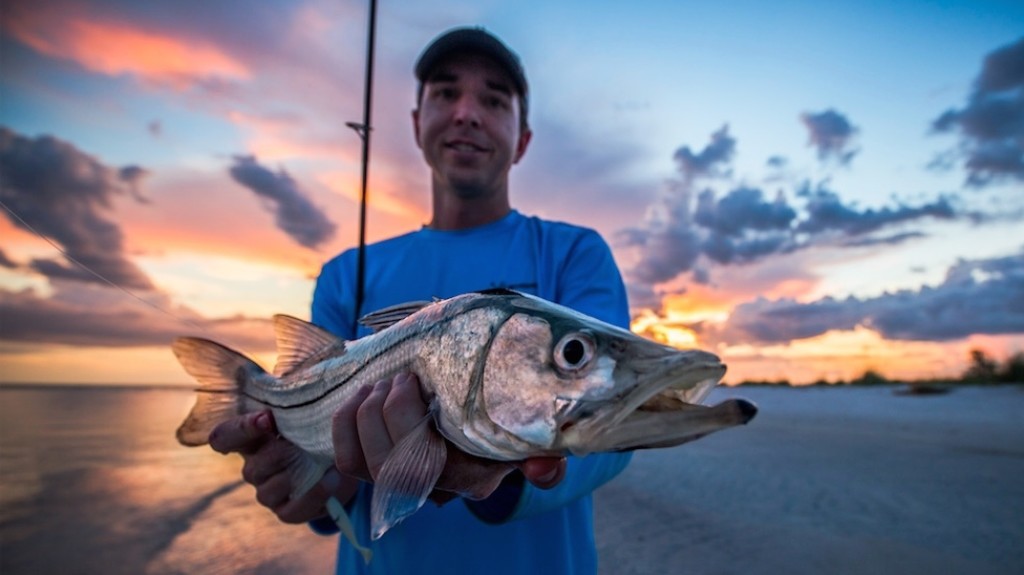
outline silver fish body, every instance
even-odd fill
[[[273,374],[268,374],[249,359],[212,341],[196,338],[179,338],[173,348],[184,368],[201,383],[196,405],[178,431],[178,440],[187,445],[205,444],[213,427],[234,415],[271,408],[281,434],[309,455],[290,468],[296,496],[311,488],[334,462],[330,419],[339,406],[361,387],[409,370],[417,374],[432,415],[413,438],[397,445],[375,485],[373,508],[373,538],[420,507],[432,489],[444,465],[444,442],[434,430],[464,452],[493,460],[514,461],[537,456],[589,453],[677,445],[717,430],[749,422],[757,408],[743,400],[730,400],[709,408],[698,404],[725,373],[725,367],[713,353],[668,347],[537,297],[504,290],[464,294],[444,301],[398,305],[366,316],[362,322],[378,330],[371,335],[348,343],[313,325],[294,318],[274,316],[280,354]]]

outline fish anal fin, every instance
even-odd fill
[[[414,301],[383,308],[365,315],[360,320],[361,324],[371,329],[375,332],[379,332],[387,328],[430,305],[435,302],[429,301]]]
[[[292,499],[300,497],[314,487],[323,477],[331,465],[320,462],[307,453],[297,449],[288,460],[286,465],[292,485],[292,491],[290,495]],[[355,533],[355,529],[348,514],[340,502],[333,496],[327,499],[326,505],[328,513],[339,529],[341,533],[362,556],[365,562],[369,563],[372,557],[372,551],[359,543]]]
[[[345,341],[325,330],[311,323],[286,315],[278,314],[273,317],[278,351],[277,361],[273,374],[280,378],[305,367],[312,365],[333,357],[345,355]]]
[[[328,462],[322,462],[303,450],[295,449],[286,460],[286,469],[289,476],[292,489],[290,496],[293,500],[302,496],[316,485],[323,477],[332,464]]]
[[[286,465],[292,487],[291,498],[295,499],[302,496],[316,485],[323,477],[332,464],[321,462],[308,453],[300,450],[295,450],[287,460]],[[337,526],[342,534],[362,556],[368,564],[372,556],[372,551],[359,543],[355,533],[355,529],[348,514],[340,502],[333,495],[326,503],[328,513]]]
[[[375,482],[371,504],[371,537],[375,540],[380,538],[386,531],[417,511],[424,503],[436,484],[443,470],[447,455],[445,441],[431,424],[432,418],[428,414],[419,425],[397,444],[385,462]]]

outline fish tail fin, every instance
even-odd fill
[[[175,434],[182,445],[195,446],[207,444],[210,433],[216,425],[235,416],[260,409],[264,405],[246,393],[248,385],[256,378],[268,375],[261,367],[245,356],[227,347],[203,338],[185,337],[176,340],[172,348],[182,366],[200,385],[197,389],[197,400],[191,411]]]

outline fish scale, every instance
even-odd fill
[[[323,394],[318,401],[299,407],[282,407],[274,410],[275,419],[280,433],[301,448],[317,456],[323,461],[334,462],[334,454],[331,426],[333,414],[347,399],[365,385],[371,385],[408,369],[413,364],[419,341],[408,341],[392,347],[389,354],[368,354],[369,360],[361,361],[359,346],[351,346],[346,355],[315,366],[315,373],[295,373],[295,384],[300,384],[302,375],[307,381],[301,383],[310,388],[317,387],[330,390]],[[354,361],[359,367],[357,374],[346,381],[335,381],[330,374],[350,371],[351,366],[346,367],[337,365]]]

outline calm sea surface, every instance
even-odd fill
[[[253,489],[240,482],[241,460],[234,456],[224,457],[207,448],[184,448],[174,439],[174,432],[192,404],[194,394],[190,390],[139,388],[48,386],[4,387],[0,387],[0,573],[290,573],[331,572],[335,542],[310,533],[304,526],[283,525],[253,502]]]

